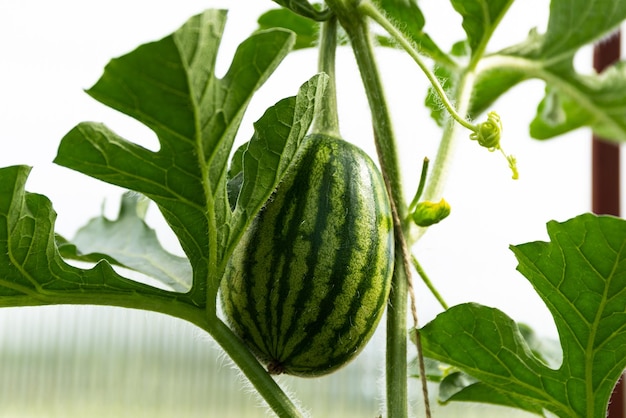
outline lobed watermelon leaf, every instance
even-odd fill
[[[218,79],[214,73],[215,61],[226,19],[226,11],[209,10],[190,19],[177,31],[159,41],[146,44],[108,64],[102,76],[88,93],[99,101],[135,118],[153,130],[161,147],[154,152],[121,137],[101,123],[85,122],[75,127],[62,139],[55,162],[98,179],[138,192],[123,198],[119,219],[112,221],[99,216],[80,230],[71,243],[53,232],[54,214],[47,198],[23,192],[28,168],[6,169],[0,197],[7,218],[3,236],[6,259],[0,263],[0,279],[5,281],[5,294],[0,293],[0,306],[17,306],[24,304],[77,303],[71,296],[48,292],[49,287],[80,295],[80,303],[111,304],[166,311],[171,309],[147,300],[135,303],[123,298],[145,295],[178,300],[197,308],[214,307],[220,279],[230,253],[249,222],[275,188],[311,124],[316,104],[327,82],[326,75],[316,75],[303,85],[297,96],[284,99],[269,109],[255,125],[255,135],[245,148],[235,154],[242,159],[230,169],[239,171],[236,204],[231,208],[233,186],[228,186],[228,164],[235,136],[250,98],[287,54],[294,42],[294,35],[286,30],[274,29],[254,33],[240,45],[225,76]],[[178,257],[168,253],[161,247],[153,231],[145,223],[136,198],[140,193],[155,202],[179,240],[187,258]],[[118,265],[154,278],[173,292],[169,292],[122,278],[110,265]],[[62,258],[98,263],[89,271],[67,265]],[[101,297],[114,291],[125,294],[117,303],[114,297]],[[39,211],[32,216],[34,204]]]
[[[548,410],[561,417],[604,417],[612,390],[626,365],[626,276],[626,221],[618,218],[585,214],[562,223],[551,221],[547,227],[551,242],[534,242],[510,247],[519,261],[518,270],[528,279],[549,308],[555,320],[563,353],[562,363],[556,369],[534,355],[517,324],[500,310],[471,303],[456,306],[441,314],[423,328],[421,332],[424,349],[427,356],[458,368],[476,380],[469,382],[454,394],[453,400],[489,402],[512,406],[537,413]]]
[[[245,110],[253,94],[266,80],[293,46],[294,34],[282,29],[260,31],[252,35],[239,46],[225,77],[217,78],[214,73],[215,62],[226,19],[226,11],[210,10],[192,18],[175,33],[159,41],[141,46],[131,53],[111,61],[100,79],[88,92],[95,99],[136,119],[152,129],[159,139],[160,150],[151,151],[121,137],[102,124],[91,122],[80,123],[63,138],[55,162],[98,179],[141,193],[154,201],[177,236],[191,264],[194,280],[185,279],[184,283],[192,283],[190,294],[198,306],[204,305],[206,297],[215,298],[226,260],[247,223],[275,187],[298,142],[309,127],[319,88],[325,87],[325,76],[317,76],[304,86],[299,95],[271,108],[261,120],[251,144],[262,143],[256,152],[248,152],[263,170],[247,167],[241,190],[247,194],[233,216],[227,183],[227,169],[232,146]],[[181,290],[188,285],[181,282],[177,288]],[[276,130],[271,123],[280,123],[280,129]]]
[[[144,307],[148,305],[156,306],[161,301],[168,300],[170,305],[172,299],[186,300],[186,296],[179,295],[129,280],[117,274],[106,261],[101,261],[92,268],[87,270],[74,267],[66,263],[62,258],[55,244],[54,223],[56,216],[48,199],[43,195],[25,192],[24,187],[30,168],[25,166],[13,166],[0,169],[0,307],[44,305],[54,303],[75,303],[114,304],[120,306]]]

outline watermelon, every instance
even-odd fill
[[[329,373],[344,365],[361,351],[374,332],[386,305],[393,268],[394,239],[391,209],[382,176],[369,156],[357,147],[341,139],[318,134],[305,137],[303,145],[275,191],[255,218],[234,251],[221,284],[221,302],[228,324],[272,374],[282,373],[300,376],[317,376]]]

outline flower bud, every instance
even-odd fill
[[[442,198],[438,203],[427,201],[423,201],[417,204],[414,211],[411,216],[416,225],[424,227],[438,223],[449,215],[451,211],[450,204]]]

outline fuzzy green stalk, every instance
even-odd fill
[[[401,31],[396,28],[378,9],[370,0],[363,0],[359,5],[359,10],[382,26],[402,47],[413,59],[422,71],[429,81],[441,102],[451,116],[461,125],[474,132],[478,131],[478,127],[466,120],[465,116],[455,108],[448,98],[444,89],[435,75],[430,69],[417,50]]]
[[[371,110],[376,146],[382,171],[388,185],[390,194],[396,206],[398,219],[406,219],[406,209],[402,191],[395,139],[381,81],[377,69],[367,27],[364,22],[355,28],[345,29],[351,41],[364,84]],[[387,345],[386,349],[387,415],[391,417],[408,417],[407,360],[407,297],[408,293],[407,278],[403,267],[403,256],[400,245],[396,245],[395,267],[387,311]]]
[[[471,62],[462,76],[463,79],[470,78],[472,82],[460,81],[465,85],[457,88],[457,92],[461,92],[462,98],[468,100],[464,103],[460,102],[458,97],[451,103],[446,93],[438,79],[428,66],[413,43],[398,29],[392,23],[370,0],[362,0],[358,6],[359,11],[371,18],[387,31],[413,59],[427,78],[440,101],[452,119],[462,126],[473,132],[472,139],[483,137],[482,130],[486,123],[474,124],[467,120],[467,110],[469,98],[474,83],[476,67],[482,56],[489,37],[485,37],[478,50],[474,52]],[[441,159],[436,160],[434,166],[441,172],[446,172],[449,160],[445,156],[452,147],[450,145],[451,139],[450,135],[456,135],[457,129],[449,123],[444,132],[444,138],[440,147]],[[507,156],[501,148],[498,140],[497,146],[487,148],[499,149],[507,160],[509,166],[513,173],[513,180],[519,177],[514,156]],[[437,192],[432,195],[426,195],[425,200],[439,200],[442,188],[436,184],[445,184],[438,179],[434,179],[434,185],[430,189]],[[443,167],[438,164],[443,161],[447,162]],[[465,97],[466,86],[469,86],[469,91]],[[498,129],[498,139],[501,131],[501,125]]]
[[[447,180],[453,156],[459,137],[458,132],[461,126],[448,118],[445,126],[440,144],[434,161],[427,185],[424,192],[424,200],[437,201],[442,197],[444,187]],[[455,93],[455,103],[457,103],[457,112],[462,115],[466,115],[468,109],[474,82],[475,76],[473,72],[465,72],[458,81]],[[425,230],[421,228],[422,234]]]
[[[350,40],[365,89],[371,113],[376,147],[381,168],[390,196],[397,210],[398,219],[405,220],[407,211],[403,195],[396,142],[392,127],[391,118],[384,94],[382,83],[376,63],[369,30],[363,17],[348,1],[332,0],[326,2],[337,15]],[[387,416],[397,418],[408,417],[407,360],[407,306],[408,290],[401,245],[396,245],[395,266],[387,309],[386,387],[386,396]],[[405,224],[402,229],[407,229]]]
[[[322,24],[322,28],[319,48],[318,71],[325,73],[329,76],[328,84],[321,101],[313,126],[313,132],[320,133],[340,138],[336,91],[335,61],[337,41],[337,19],[334,15]]]
[[[218,318],[213,317],[207,330],[216,341],[244,374],[258,392],[277,416],[283,418],[296,418],[304,416],[271,376],[235,334]]]

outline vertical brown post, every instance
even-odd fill
[[[606,141],[594,134],[592,141],[592,211],[597,214],[607,214],[620,216],[620,148],[618,144]],[[619,30],[611,37],[597,44],[594,49],[593,65],[597,72],[601,72],[620,58],[621,38]],[[607,418],[626,418],[626,413],[624,395],[624,375],[611,396]]]

